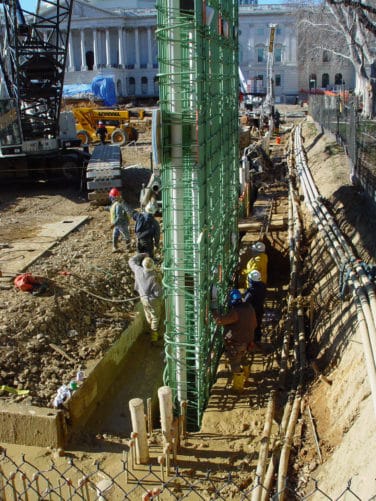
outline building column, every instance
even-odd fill
[[[81,55],[81,71],[85,71],[87,69],[86,62],[85,43],[85,33],[83,29],[81,29],[80,31],[80,35]]]
[[[124,47],[123,30],[122,28],[118,28],[118,40],[119,60],[118,62],[121,67],[123,68],[125,67],[124,56]]]
[[[148,60],[147,67],[149,68],[153,68],[153,64],[152,47],[152,31],[150,27],[148,29],[147,27],[147,32],[148,50],[148,55],[147,62]]]
[[[74,62],[74,50],[73,43],[72,30],[70,30],[68,41],[68,71],[70,72],[75,71]]]
[[[94,29],[93,32],[93,53],[94,57],[93,68],[94,70],[98,69],[98,34],[97,29]]]
[[[106,67],[110,67],[111,66],[111,62],[110,43],[110,34],[109,29],[106,29],[105,34],[106,32],[106,38],[105,42],[106,46]]]
[[[140,50],[139,43],[139,29],[137,28],[135,28],[135,68],[139,69],[140,67],[140,53],[139,48]]]

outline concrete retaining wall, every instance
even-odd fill
[[[137,314],[134,320],[122,334],[120,338],[108,351],[97,365],[93,368],[84,382],[65,405],[67,411],[16,404],[2,405],[0,409],[0,442],[34,446],[64,447],[68,441],[70,433],[84,425],[97,405],[114,381],[122,367],[128,352],[141,334],[146,330],[147,326],[141,304],[136,307]],[[66,414],[70,414],[68,420]]]

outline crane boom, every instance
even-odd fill
[[[13,102],[18,120],[18,125],[20,130],[19,141],[23,142],[46,138],[57,138],[59,133],[59,120],[69,33],[72,10],[73,0],[51,0],[38,2],[38,9],[36,13],[28,12],[21,7],[19,0],[3,0],[5,31],[5,35],[0,41],[0,65],[9,97]],[[65,25],[64,31],[60,28]]]

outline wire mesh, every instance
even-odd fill
[[[376,201],[376,124],[375,120],[367,120],[361,117],[361,108],[358,99],[354,96],[349,96],[346,94],[335,96],[330,96],[314,95],[310,96],[309,107],[311,116],[325,129],[331,132],[335,135],[338,142],[343,145],[351,161],[353,171],[352,176],[353,181],[358,182],[373,201]]]
[[[226,0],[212,2],[164,0],[157,1],[160,101],[162,124],[162,166],[164,237],[164,279],[166,306],[166,358],[165,383],[172,387],[177,403],[188,399],[188,428],[198,429],[214,377],[222,346],[210,313],[211,291],[214,285],[218,288],[219,300],[223,302],[236,265],[237,231],[238,116],[237,45],[237,2]]]
[[[253,500],[256,489],[263,498],[277,501],[283,495],[284,499],[301,501],[310,499],[319,500],[376,499],[369,489],[366,496],[360,482],[354,485],[351,478],[346,485],[336,486],[335,493],[323,488],[323,482],[305,475],[303,483],[294,478],[287,478],[282,490],[277,492],[275,487],[270,488],[263,484],[254,472],[234,470],[226,472],[208,471],[192,475],[190,471],[176,466],[162,472],[160,467],[152,464],[134,469],[128,462],[126,455],[114,463],[108,464],[98,461],[85,466],[72,459],[61,458],[60,462],[51,460],[50,465],[43,469],[29,460],[24,455],[19,459],[15,459],[3,451],[0,457],[0,499],[15,499],[22,500],[31,499],[59,501],[118,499],[127,500],[177,500],[186,499],[212,501],[234,499]]]

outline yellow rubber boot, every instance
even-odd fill
[[[242,392],[244,389],[245,378],[243,372],[239,373],[234,373],[233,375],[232,384],[232,388],[233,390],[238,392]]]
[[[249,377],[250,373],[251,365],[244,365],[243,368],[243,372],[245,381],[247,381]]]
[[[158,331],[151,331],[151,340],[152,344],[153,344],[157,343],[159,338],[159,334]]]

